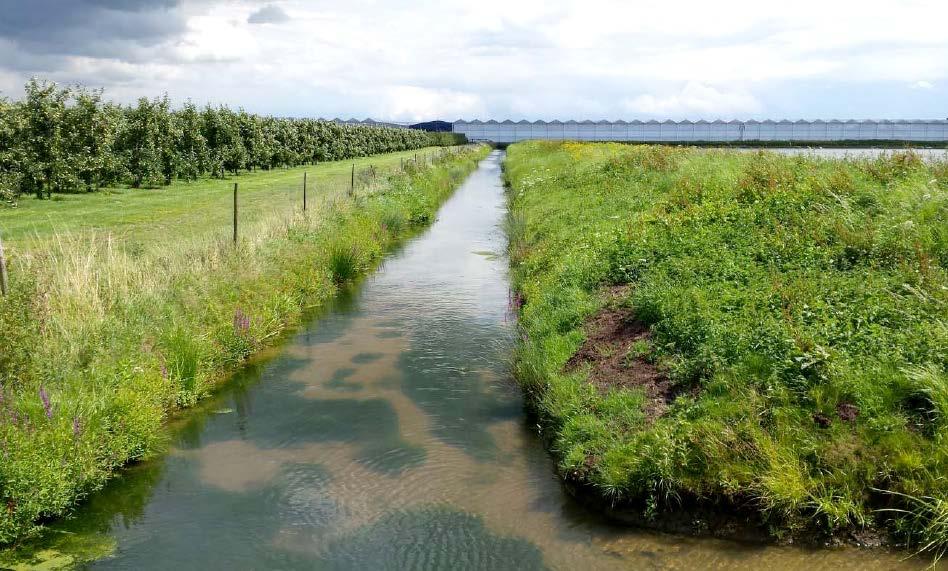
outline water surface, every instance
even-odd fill
[[[74,533],[108,536],[115,544],[114,553],[91,564],[96,569],[564,569],[870,569],[923,568],[890,554],[849,549],[810,551],[659,534],[612,526],[565,496],[545,451],[525,416],[521,397],[507,370],[514,329],[508,311],[505,240],[499,225],[505,213],[500,173],[501,152],[494,152],[444,206],[434,227],[388,257],[381,270],[353,291],[341,295],[329,312],[310,323],[271,358],[249,367],[218,396],[172,429],[170,452],[163,458],[132,468],[89,502],[65,529]]]

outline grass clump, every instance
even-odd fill
[[[510,146],[506,168],[512,212],[511,257],[521,310],[522,342],[517,354],[516,372],[544,422],[563,474],[593,488],[612,502],[624,502],[653,516],[683,503],[752,506],[760,524],[779,534],[816,530],[829,534],[866,526],[888,527],[913,544],[937,550],[948,541],[938,506],[948,499],[946,429],[948,402],[948,196],[944,163],[925,163],[909,151],[871,159],[830,160],[759,153],[627,145],[533,142]],[[653,362],[676,387],[675,397],[656,419],[630,420],[650,407],[638,394],[620,402],[632,411],[618,414],[613,393],[592,387],[583,373],[565,365],[585,340],[583,324],[609,303],[620,303],[649,328],[649,337],[622,349],[628,362]],[[609,301],[607,292],[622,291],[623,299]],[[635,393],[635,386],[612,390]]]
[[[19,541],[38,531],[39,522],[66,514],[78,501],[99,489],[118,467],[160,452],[163,439],[161,427],[168,415],[203,398],[251,354],[272,343],[301,320],[307,310],[330,299],[339,285],[374,267],[389,246],[428,219],[488,149],[479,145],[436,160],[432,166],[392,175],[368,192],[363,189],[350,199],[329,192],[311,201],[307,213],[258,215],[241,227],[240,241],[235,247],[227,233],[157,232],[148,219],[142,221],[157,240],[145,245],[133,238],[139,229],[127,220],[128,240],[105,233],[48,234],[35,243],[20,242],[10,261],[11,295],[0,298],[0,545]],[[172,203],[173,186],[161,198],[162,205]],[[87,196],[99,205],[102,194]],[[266,174],[259,174],[257,183],[264,186]],[[23,207],[18,213],[29,217],[31,210]],[[189,201],[186,189],[180,200]]]
[[[342,240],[337,240],[331,244],[329,248],[328,259],[329,268],[333,281],[337,284],[347,283],[353,281],[357,276],[361,274],[363,269],[362,256],[359,247],[356,243],[347,242]]]

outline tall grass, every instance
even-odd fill
[[[334,282],[338,284],[349,282],[362,273],[362,255],[359,246],[354,243],[341,241],[337,241],[330,245],[328,257],[329,268]]]
[[[487,149],[476,147],[443,159],[431,167],[389,177],[351,199],[333,198],[313,203],[306,215],[262,217],[243,228],[237,246],[223,235],[189,237],[157,236],[167,247],[135,248],[107,237],[60,234],[45,247],[26,250],[13,259],[13,294],[0,300],[0,507],[0,544],[16,541],[36,530],[36,521],[65,514],[75,503],[100,487],[118,466],[159,452],[162,442],[161,425],[170,412],[199,401],[247,357],[273,341],[300,321],[306,310],[332,297],[338,285],[377,265],[385,249],[411,227],[431,218],[436,208]],[[405,222],[393,228],[393,218]]]
[[[925,163],[909,152],[875,159],[836,160],[700,149],[545,142],[510,146],[506,168],[512,212],[518,213],[510,228],[515,285],[525,301],[519,317],[523,333],[516,369],[542,419],[564,476],[578,478],[611,500],[657,513],[678,508],[670,497],[723,500],[730,505],[753,506],[757,523],[781,533],[810,529],[831,533],[866,526],[913,530],[901,536],[939,553],[948,540],[943,514],[948,488],[943,476],[948,463],[948,227],[948,171],[943,163]],[[650,327],[650,358],[676,386],[679,395],[659,419],[641,421],[643,403],[633,390],[600,391],[585,381],[583,373],[563,368],[584,339],[583,322],[605,304],[605,287],[629,284],[627,296],[617,301]],[[893,511],[874,489],[923,499]]]
[[[508,247],[510,258],[512,264],[518,264],[526,255],[527,242],[526,237],[527,227],[526,218],[523,212],[512,209],[508,211],[503,223],[503,228],[508,241]]]
[[[896,500],[903,508],[886,508],[878,510],[882,513],[899,516],[894,525],[895,532],[910,545],[915,546],[919,553],[929,553],[937,564],[948,552],[948,501],[943,497],[919,496],[889,491],[884,491]]]

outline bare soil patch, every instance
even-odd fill
[[[567,362],[565,368],[571,371],[589,364],[588,381],[603,392],[616,388],[638,388],[646,395],[645,414],[650,421],[661,416],[667,410],[668,406],[681,391],[668,377],[667,373],[649,359],[648,354],[642,354],[639,348],[650,347],[651,333],[647,325],[637,319],[631,309],[619,306],[616,302],[627,294],[628,286],[612,288],[608,293],[611,299],[604,308],[589,318],[584,325],[586,339],[577,351]]]

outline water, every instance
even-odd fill
[[[218,396],[171,429],[170,452],[163,458],[134,467],[86,504],[76,519],[58,526],[80,537],[106,537],[115,544],[114,553],[91,564],[96,569],[544,569],[851,569],[923,568],[890,554],[846,549],[814,552],[672,536],[611,526],[564,495],[549,459],[524,413],[521,395],[507,373],[513,326],[507,313],[508,286],[501,221],[505,211],[500,175],[501,152],[494,152],[444,206],[434,227],[389,257],[381,270],[270,356],[249,367]]]

